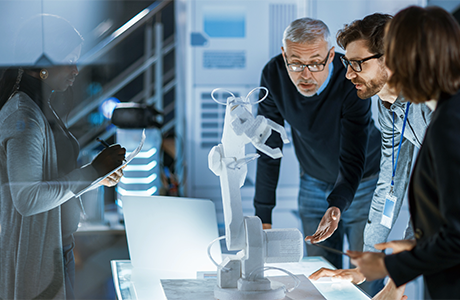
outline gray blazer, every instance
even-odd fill
[[[382,136],[382,144],[379,179],[374,194],[369,215],[369,220],[364,232],[365,251],[376,251],[373,247],[374,244],[386,241],[390,231],[389,229],[380,224],[386,195],[390,190],[392,171],[392,161],[393,149],[392,145],[393,133],[393,112],[395,113],[394,124],[394,149],[395,163],[400,142],[402,143],[394,181],[394,194],[397,198],[392,225],[393,226],[396,220],[406,193],[412,167],[415,148],[420,148],[424,138],[427,127],[431,119],[431,110],[424,104],[416,104],[412,103],[409,108],[404,137],[401,139],[402,128],[407,104],[400,96],[393,104],[385,103],[378,98],[379,118],[379,123]]]
[[[58,178],[57,157],[54,136],[47,120],[35,102],[24,93],[19,92],[10,98],[0,111],[0,262],[0,299],[26,299],[41,298],[50,299],[65,298],[61,225],[61,205],[97,178],[96,170],[90,165],[75,170],[62,178]]]

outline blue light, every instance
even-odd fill
[[[121,195],[127,195],[146,196],[150,196],[155,194],[156,191],[157,193],[158,188],[155,186],[152,187],[152,188],[145,190],[134,191],[130,190],[126,190],[118,186],[117,188],[117,192]]]
[[[117,105],[117,104],[121,102],[116,98],[114,96],[103,101],[99,107],[99,110],[106,119],[111,119],[113,112]]]
[[[122,201],[120,199],[116,199],[118,200],[115,200],[116,205],[120,208],[122,208]]]
[[[139,195],[150,196],[159,193],[161,184],[160,177],[160,171],[159,166],[160,154],[158,150],[161,144],[161,133],[159,129],[155,128],[150,128],[145,130],[146,138],[144,142],[143,148],[131,162],[123,169],[124,175],[121,179],[117,187],[117,191],[118,195]],[[131,155],[132,152],[138,145],[142,129],[127,129],[117,128],[117,142],[124,146],[127,150],[127,155]]]
[[[89,84],[87,88],[87,92],[89,96],[93,96],[100,93],[102,91],[102,87],[100,83],[98,82],[93,82]]]
[[[124,168],[124,171],[149,171],[153,169],[157,166],[157,161],[154,160],[144,165],[136,165],[132,164],[128,165]]]
[[[132,178],[125,176],[121,177],[120,182],[124,184],[149,184],[156,180],[157,176],[157,174],[155,173],[153,173],[147,177],[142,178],[138,177]]]
[[[98,126],[102,124],[104,121],[104,116],[99,112],[92,112],[87,118],[88,122],[92,125],[94,126]]]
[[[156,154],[157,150],[156,148],[152,148],[147,151],[140,151],[136,158],[149,158]],[[128,156],[133,152],[126,152],[126,156]]]

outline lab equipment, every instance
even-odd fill
[[[161,184],[160,179],[160,170],[159,163],[160,159],[161,133],[158,128],[137,129],[123,128],[116,128],[116,141],[126,149],[126,153],[127,159],[132,158],[132,162],[123,169],[123,175],[116,189],[119,196],[122,195],[139,195],[143,196],[158,195]],[[141,151],[139,148],[139,140],[144,131],[145,137]]]
[[[118,103],[113,111],[111,120],[113,124],[120,128],[128,129],[145,128],[161,128],[163,124],[163,113],[157,110],[153,105],[149,105],[129,102],[129,103]]]
[[[230,95],[225,103],[218,102],[214,96],[216,89],[211,93],[212,97],[217,103],[226,105],[224,125],[221,144],[213,147],[208,156],[208,166],[214,174],[220,177],[220,181],[225,225],[225,237],[228,250],[240,251],[235,255],[225,258],[218,267],[217,274],[217,282],[214,292],[214,298],[222,300],[262,299],[267,300],[284,298],[287,291],[284,285],[264,277],[264,263],[299,262],[303,255],[303,237],[298,229],[277,229],[263,230],[260,218],[256,216],[243,216],[240,188],[243,186],[247,172],[247,164],[257,158],[258,154],[245,155],[245,145],[251,143],[260,151],[274,158],[282,158],[282,151],[278,148],[274,149],[264,144],[274,129],[279,133],[284,143],[289,143],[284,127],[262,116],[253,117],[252,106],[264,100],[268,94],[268,89],[261,87],[251,90],[245,98],[238,97],[226,90]],[[266,90],[265,96],[257,102],[251,103],[250,98],[251,94],[259,90]]]
[[[206,253],[206,248],[209,242],[218,236],[218,231],[215,206],[212,200],[182,197],[125,195],[121,197],[125,222],[128,246],[131,263],[138,274],[148,274],[152,272],[165,278],[195,279],[198,271],[215,271],[215,266],[210,262]],[[212,255],[217,256],[221,254],[220,244],[216,244],[211,251]],[[160,299],[152,296],[146,299]]]

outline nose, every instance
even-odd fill
[[[302,77],[306,79],[307,79],[311,78],[311,74],[312,76],[310,69],[309,71],[308,67],[306,67],[302,70],[301,75]]]
[[[346,78],[349,80],[350,80],[356,77],[357,76],[355,71],[350,67],[352,66],[347,66]]]

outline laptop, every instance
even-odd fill
[[[218,230],[214,203],[209,200],[180,197],[160,196],[126,196],[121,197],[130,258],[134,270],[145,269],[155,270],[165,273],[174,273],[189,274],[194,279],[198,271],[216,271],[217,268],[208,257],[207,250],[209,244],[218,237]],[[221,252],[220,243],[216,240],[211,249],[211,255],[216,262],[221,263]]]

